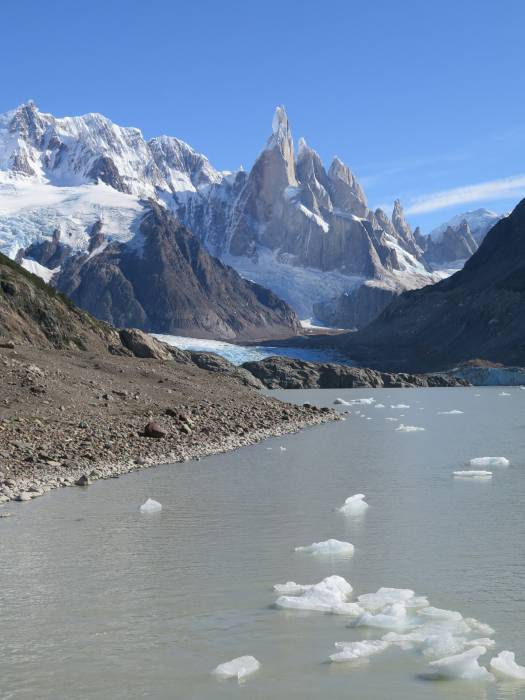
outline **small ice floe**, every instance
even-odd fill
[[[295,552],[302,552],[314,554],[321,554],[336,555],[341,554],[350,555],[354,553],[354,545],[350,543],[331,538],[325,541],[315,542],[307,546],[301,546],[295,547]]]
[[[494,680],[494,676],[478,663],[478,658],[487,652],[486,648],[482,646],[477,646],[458,654],[449,656],[430,662],[430,666],[436,671],[439,678],[470,680],[481,680],[490,681]]]
[[[489,625],[478,620],[474,618],[465,618],[464,622],[465,622],[468,627],[470,631],[480,634],[487,635],[491,635],[495,633],[495,630]],[[483,647],[487,645],[482,644]]]
[[[266,450],[270,451],[274,448],[271,447],[266,447]]]
[[[490,669],[499,677],[507,679],[511,679],[525,681],[525,667],[518,665],[515,660],[515,653],[507,650],[503,650],[497,656],[492,658],[490,662]]]
[[[445,411],[440,411],[439,410],[438,415],[456,415],[463,414],[463,411],[455,409],[451,409],[453,410]]]
[[[425,431],[425,428],[421,427],[405,425],[401,423],[396,429],[396,431],[401,432],[416,432]]]
[[[519,387],[520,390],[524,390],[525,392],[525,386],[521,385]]]
[[[150,498],[146,502],[140,506],[140,512],[145,513],[149,513],[160,512],[162,509],[162,504],[155,500]]]
[[[342,650],[329,656],[332,662],[346,662],[368,657],[384,651],[390,646],[388,642],[383,640],[362,640],[364,641],[344,642],[336,642],[335,647]]]
[[[392,409],[406,409],[410,408],[410,405],[408,405],[400,403],[401,404],[391,404],[390,407]]]
[[[312,588],[315,584],[300,584],[290,581],[283,584],[275,584],[273,588],[278,593],[282,595],[299,595],[303,593]]]
[[[287,451],[287,448],[283,446],[279,446],[281,447],[279,448],[281,452]]]
[[[491,471],[483,470],[458,470],[453,472],[453,477],[463,478],[484,479],[488,479],[492,478],[493,474]]]
[[[332,575],[315,584],[305,586],[291,582],[274,586],[276,590],[286,590],[288,594],[279,596],[274,605],[281,608],[323,612],[337,612],[342,614],[345,606],[356,606],[348,602],[353,590],[351,584],[341,576]],[[353,612],[350,607],[347,613]]]
[[[398,422],[399,419],[394,417],[385,417],[385,420],[394,422]]]
[[[372,397],[368,398],[364,398],[354,399],[349,402],[353,405],[370,405],[374,404],[376,400]]]
[[[333,403],[336,405],[343,405],[347,406],[351,403],[341,398],[336,398]]]
[[[259,669],[261,665],[259,661],[254,657],[249,655],[245,655],[221,664],[214,669],[213,673],[221,678],[242,680]]]
[[[340,512],[346,515],[360,515],[365,512],[369,505],[365,500],[365,494],[355,494],[355,495],[348,497],[345,501],[344,505],[339,508],[339,512]]]
[[[375,408],[385,408],[385,405],[381,403],[376,403],[374,407]]]
[[[396,602],[383,608],[382,612],[374,614],[366,612],[355,621],[355,626],[362,626],[394,630],[402,632],[410,629],[416,626],[416,622],[408,616],[406,606],[401,602]]]
[[[511,396],[511,394],[503,391],[498,393],[498,396],[502,397],[506,397]]]
[[[477,646],[483,646],[487,648],[493,647],[496,643],[495,640],[487,637],[483,637],[475,639],[466,641],[465,640],[464,645],[468,647]]]
[[[358,603],[368,612],[373,613],[377,613],[381,611],[386,607],[395,603],[401,603],[406,607],[411,609],[424,608],[428,607],[429,603],[426,597],[417,596],[413,590],[396,588],[381,587],[377,592],[359,595],[357,599]]]
[[[470,466],[475,467],[484,467],[488,466],[495,467],[507,467],[510,465],[510,461],[504,457],[478,457],[470,460]]]

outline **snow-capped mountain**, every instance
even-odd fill
[[[119,127],[100,114],[59,118],[40,112],[32,102],[0,116],[0,250],[23,261],[25,248],[57,236],[72,253],[96,256],[111,242],[133,245],[138,235],[148,199],[172,211],[205,245],[209,251],[237,269],[244,276],[275,291],[304,317],[313,315],[337,325],[362,325],[376,315],[392,297],[407,288],[417,288],[436,281],[444,274],[432,271],[424,256],[421,241],[404,219],[401,204],[397,201],[391,218],[383,210],[370,211],[362,188],[348,166],[336,157],[326,170],[318,154],[301,138],[296,154],[285,108],[276,108],[271,135],[250,171],[222,172],[215,170],[206,158],[178,139],[166,136],[145,140],[138,128]],[[58,279],[52,268],[40,273]]]
[[[436,242],[440,241],[443,235],[448,228],[458,230],[464,221],[468,224],[472,236],[478,245],[478,247],[487,233],[497,222],[505,216],[504,214],[498,214],[485,208],[480,208],[475,210],[465,212],[457,215],[432,230],[429,235]]]

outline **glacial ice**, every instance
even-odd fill
[[[275,584],[273,588],[278,593],[282,595],[298,595],[303,593],[313,587],[314,584],[300,584],[290,581],[283,584]]]
[[[343,650],[329,656],[332,662],[341,662],[352,661],[361,658],[365,658],[384,651],[389,647],[389,642],[382,640],[362,640],[364,641],[346,642],[336,642],[335,647]]]
[[[366,503],[364,494],[355,494],[355,495],[348,497],[345,501],[344,505],[339,508],[339,512],[340,512],[346,515],[361,515],[370,505]]]
[[[507,392],[501,391],[503,392],[499,392],[498,396],[505,397],[511,396],[511,394]]]
[[[464,650],[465,642],[464,638],[454,636],[451,632],[444,632],[440,634],[428,635],[425,640],[422,646],[424,656],[428,657],[439,658],[460,653]]]
[[[159,502],[154,499],[148,498],[146,502],[140,506],[140,512],[146,513],[150,513],[159,512],[162,510],[162,506]]]
[[[477,646],[483,646],[487,648],[495,646],[496,643],[495,640],[487,637],[483,637],[475,639],[466,641],[465,640],[464,645],[468,647]]]
[[[483,479],[488,479],[492,478],[493,474],[491,471],[481,470],[459,470],[453,472],[454,477],[463,477]]]
[[[378,403],[373,407],[378,408],[385,408],[385,405],[381,403]]]
[[[287,451],[287,448],[283,446],[279,446],[281,447],[279,448],[281,452]]]
[[[525,667],[518,665],[515,660],[515,653],[507,650],[503,650],[495,657],[491,658],[490,665],[491,669],[500,677],[517,680],[525,681]]]
[[[396,429],[396,431],[405,432],[414,432],[425,431],[425,428],[421,427],[404,425],[405,424],[400,424]]]
[[[385,420],[394,422],[398,422],[399,419],[394,417],[385,417]]]
[[[478,663],[478,658],[486,653],[486,648],[482,646],[476,646],[462,653],[446,657],[430,662],[430,666],[438,672],[439,677],[450,679],[479,680],[494,680],[494,676]]]
[[[350,404],[357,405],[370,405],[374,404],[376,400],[372,397],[368,398],[364,398],[354,399],[350,401]]]
[[[258,670],[262,664],[254,657],[249,655],[238,657],[228,662],[223,663],[216,667],[213,673],[222,678],[228,679],[233,678],[239,679],[239,681]]]
[[[504,457],[480,457],[469,460],[472,467],[478,467],[495,466],[506,467],[510,465],[510,461]]]
[[[374,613],[380,612],[386,607],[395,603],[401,603],[407,608],[419,608],[428,607],[428,600],[424,597],[416,596],[414,591],[410,589],[405,589],[382,587],[374,593],[363,594],[357,597],[357,601],[367,612]]]
[[[440,411],[439,410],[438,415],[456,415],[463,414],[463,411],[455,409],[447,411]]]
[[[315,542],[307,546],[297,546],[294,551],[315,554],[353,554],[354,550],[354,545],[350,543],[331,538],[332,539],[320,542]]]
[[[356,620],[355,626],[375,627],[385,629],[390,629],[400,631],[408,630],[414,627],[416,623],[407,614],[407,608],[403,603],[397,602],[385,607],[382,612],[375,614],[366,612]]]
[[[489,624],[483,623],[478,620],[474,618],[470,617],[471,618],[465,618],[464,622],[465,622],[471,631],[481,634],[488,635],[492,635],[495,631]]]
[[[346,605],[353,589],[350,583],[342,577],[337,575],[333,575],[324,579],[319,583],[306,587],[304,591],[297,595],[292,594],[280,596],[275,603],[276,607],[284,608],[324,612],[337,612],[340,606]],[[295,584],[295,591],[299,590],[301,584]]]
[[[404,404],[399,403],[401,404],[390,405],[390,408],[395,409],[407,409],[411,406]]]
[[[351,403],[341,398],[336,398],[333,403],[337,405],[343,405],[347,406]]]

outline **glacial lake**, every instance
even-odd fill
[[[525,698],[525,683],[427,680],[428,660],[418,650],[404,651],[395,646],[366,660],[337,664],[327,662],[336,642],[379,638],[389,630],[350,627],[346,616],[275,608],[273,585],[290,581],[313,584],[334,573],[351,581],[356,596],[383,586],[409,588],[429,598],[430,605],[460,612],[465,618],[474,617],[493,627],[496,644],[480,661],[484,665],[503,648],[515,651],[518,663],[525,664],[525,391],[486,387],[445,389],[273,391],[286,400],[332,406],[334,399],[373,398],[385,408],[369,404],[338,407],[353,412],[342,422],[329,424],[230,453],[183,464],[169,465],[80,488],[61,489],[30,503],[4,505],[13,517],[0,520],[0,697],[4,700],[149,700],[268,699],[481,700]],[[263,666],[243,683],[218,679],[210,672],[221,663],[246,654],[254,655]],[[451,472],[468,468],[470,458],[502,455],[510,460],[509,467],[492,467],[492,480],[454,479]],[[353,557],[312,555],[293,548],[330,538],[348,541],[356,545]],[[364,493],[370,506],[361,518],[343,516],[338,510],[348,495]],[[162,513],[144,515],[137,508],[150,496],[163,503]],[[418,432],[397,431],[400,424],[426,428]]]

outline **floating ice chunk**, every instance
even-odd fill
[[[453,472],[453,477],[462,477],[484,479],[488,479],[492,478],[493,474],[491,471],[481,470],[459,470]]]
[[[337,405],[346,405],[347,407],[351,403],[341,398],[336,398],[333,403]]]
[[[162,510],[162,504],[155,500],[150,498],[146,502],[140,506],[140,512],[146,513],[150,513],[159,512]]]
[[[389,421],[398,422],[398,418],[392,417],[385,417],[385,420]]]
[[[389,642],[390,644],[394,644],[404,650],[410,650],[422,646],[428,638],[423,634],[414,630],[414,632],[403,633],[393,632],[389,632],[382,636],[382,640]]]
[[[403,603],[399,602],[387,606],[378,614],[373,614],[366,612],[355,622],[356,626],[362,626],[373,627],[403,631],[415,626],[415,622],[407,615],[407,608]]]
[[[278,598],[275,603],[277,607],[304,610],[324,612],[332,612],[347,602],[352,592],[352,586],[347,580],[340,576],[334,575],[326,578],[316,584],[307,587],[301,595],[283,595]]]
[[[419,610],[419,615],[425,618],[430,618],[434,621],[459,622],[463,620],[463,617],[460,612],[428,606]]]
[[[465,646],[469,647],[476,646],[483,646],[487,648],[495,646],[496,643],[495,640],[487,637],[484,637],[475,639],[471,640],[464,641]]]
[[[287,451],[287,448],[283,446],[280,446],[280,451],[285,452],[283,451]]]
[[[361,658],[365,658],[384,651],[389,647],[389,642],[382,640],[362,640],[364,641],[346,642],[336,642],[335,647],[343,650],[330,656],[331,662],[341,662],[352,661]]]
[[[370,405],[374,404],[376,400],[371,397],[369,398],[352,399],[350,403],[354,405]]]
[[[438,415],[456,415],[463,414],[463,411],[454,409],[453,410],[445,411],[440,411],[439,410]]]
[[[410,405],[408,405],[400,403],[401,404],[390,405],[390,408],[395,409],[406,409],[410,408]]]
[[[497,656],[492,658],[490,662],[490,667],[498,676],[511,679],[525,681],[525,667],[518,665],[515,660],[515,653],[507,650],[503,650]]]
[[[375,408],[385,408],[385,405],[381,403],[376,403],[374,407]]]
[[[405,424],[399,424],[401,425],[396,428],[396,431],[405,432],[414,432],[425,431],[425,428],[421,427],[404,425]]]
[[[478,620],[474,618],[465,618],[464,622],[466,623],[471,631],[486,635],[492,635],[495,631],[489,624],[483,623]]]
[[[376,613],[383,611],[386,607],[395,603],[402,603],[407,607],[411,608],[428,606],[428,602],[426,598],[416,597],[414,591],[410,589],[404,589],[381,587],[377,592],[359,595],[357,599],[359,603],[367,612]]]
[[[451,632],[442,632],[444,633],[427,636],[423,644],[423,654],[428,657],[440,658],[444,656],[448,656],[462,652],[464,650],[465,642],[464,638],[454,636]]]
[[[507,397],[511,395],[510,393],[502,391],[498,393],[498,396],[503,397]]]
[[[343,506],[339,508],[340,512],[346,515],[361,515],[370,505],[366,503],[364,494],[356,494],[347,498]]]
[[[352,602],[345,602],[336,605],[332,608],[331,612],[334,614],[348,616],[355,618],[358,618],[363,615],[365,611],[358,603]]]
[[[222,678],[228,679],[233,678],[239,679],[239,681],[258,670],[262,664],[254,657],[249,655],[236,658],[231,661],[223,663],[216,667],[213,673]]]
[[[519,387],[520,390],[524,390],[525,392],[525,386],[521,385]]]
[[[273,587],[275,591],[282,595],[299,595],[310,589],[315,584],[305,584],[307,585],[298,584],[292,581],[290,581],[283,584],[277,584]]]
[[[470,460],[470,465],[474,467],[497,466],[502,467],[506,467],[510,465],[510,461],[504,457],[478,457]]]
[[[320,542],[315,542],[307,546],[300,546],[295,548],[295,551],[316,554],[344,554],[351,555],[354,551],[354,545],[350,543],[331,538],[328,540]]]
[[[478,658],[486,653],[486,648],[482,646],[476,646],[466,651],[456,655],[449,656],[430,662],[430,664],[438,673],[441,678],[453,679],[476,680],[494,680],[494,676],[478,663]]]

